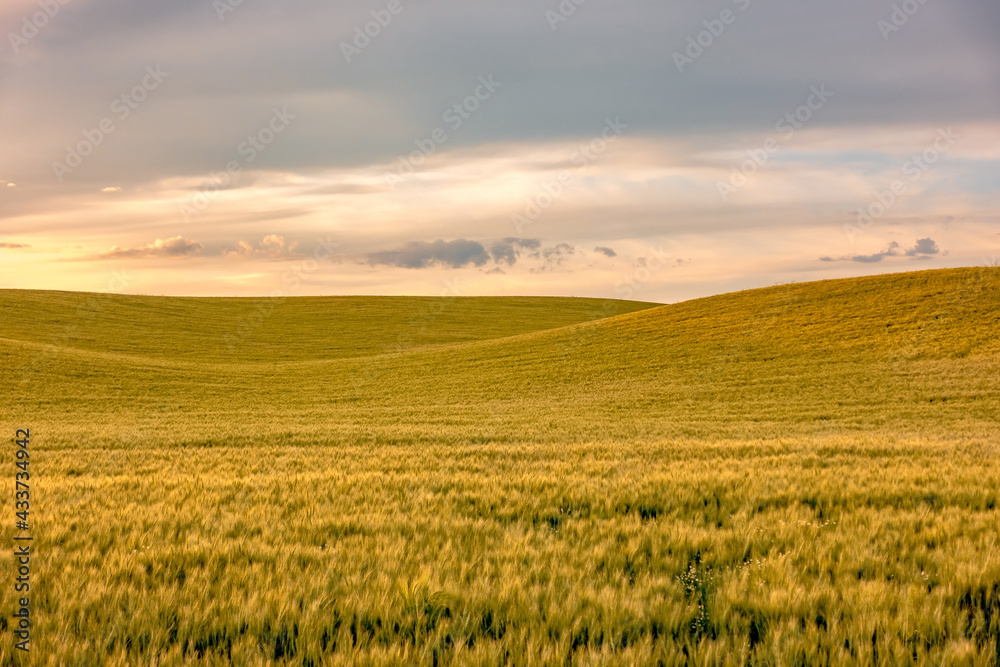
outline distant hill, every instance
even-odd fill
[[[621,664],[992,664],[1000,635],[1000,558],[996,549],[1000,448],[1000,269],[959,269],[787,285],[663,306],[578,299],[303,298],[281,301],[103,296],[48,292],[0,292],[0,419],[8,428],[9,539],[31,529],[31,645],[51,664]],[[20,591],[0,587],[0,606],[18,610]],[[0,665],[15,663],[10,644],[0,646]],[[18,429],[30,429],[30,446],[10,441]]]
[[[1000,415],[1000,269],[940,270],[788,285],[705,298],[668,306],[591,299],[339,297],[286,299],[272,306],[260,299],[193,299],[21,291],[0,291],[2,381],[10,392],[7,408],[60,422],[51,442],[108,441],[126,446],[150,438],[164,443],[268,440],[275,436],[314,444],[362,441],[539,442],[685,437],[743,439],[892,429],[897,434],[963,430],[978,435]]]
[[[236,362],[320,359],[364,356],[425,346],[492,339],[550,329],[653,307],[660,304],[601,299],[516,297],[373,297],[205,298],[166,297],[27,290],[0,290],[0,317],[5,323],[3,338],[53,344],[73,348],[153,358]]]

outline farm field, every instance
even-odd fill
[[[193,299],[0,290],[0,412],[12,450],[15,428],[31,428],[33,665],[613,664],[998,664],[1000,654],[1000,269],[971,267],[778,286],[668,305],[587,299],[343,297],[283,299]],[[7,564],[0,604],[14,610],[13,565]],[[6,499],[13,515],[14,465],[9,454]],[[0,642],[0,663],[17,664],[11,641]],[[0,525],[5,544],[13,544],[13,516]],[[0,628],[10,638],[9,613]]]

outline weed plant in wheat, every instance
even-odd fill
[[[456,299],[431,310],[440,299],[286,299],[234,344],[225,338],[262,305],[254,300],[175,299],[0,291],[3,424],[33,428],[33,595],[35,664],[473,664],[995,664],[1000,658],[1000,533],[997,423],[1000,416],[1000,271],[986,268],[933,271],[782,286],[664,306],[562,299]],[[0,587],[3,609],[14,609],[13,586]],[[12,642],[3,642],[0,661],[13,663]]]

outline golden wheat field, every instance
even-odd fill
[[[624,665],[997,664],[1000,659],[1000,269],[974,267],[787,285],[668,305],[561,298],[393,298],[197,299],[0,290],[0,402],[7,438],[4,544],[14,545],[15,429],[30,429],[32,665]],[[15,558],[7,557],[0,606],[17,609]],[[20,660],[7,640],[0,644],[3,665]],[[8,637],[16,620],[5,614],[0,628]]]

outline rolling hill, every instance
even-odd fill
[[[120,433],[95,432],[103,448],[129,442],[131,430],[144,442],[222,441],[243,425],[267,442],[278,432],[307,443],[408,442],[411,437],[447,442],[529,442],[646,437],[756,437],[861,431],[887,425],[904,434],[971,429],[997,418],[998,291],[993,268],[925,272],[782,286],[664,306],[594,300],[341,298],[287,300],[230,349],[225,337],[262,308],[257,301],[0,292],[0,310],[8,324],[0,341],[5,387],[31,388],[5,404],[21,413],[58,414],[60,425],[48,442],[81,445],[82,432],[64,440],[67,427],[90,424],[98,414]],[[155,429],[163,419],[197,422],[197,429]]]
[[[615,664],[738,664],[890,661],[922,664],[986,659],[1000,652],[1000,582],[997,425],[1000,415],[1000,268],[929,271],[779,286],[664,306],[584,299],[297,298],[284,300],[192,299],[0,290],[2,410],[10,431],[31,427],[37,500],[38,638],[52,659],[128,664],[154,655],[177,662],[534,664],[586,660]],[[8,586],[1,604],[14,605]]]

